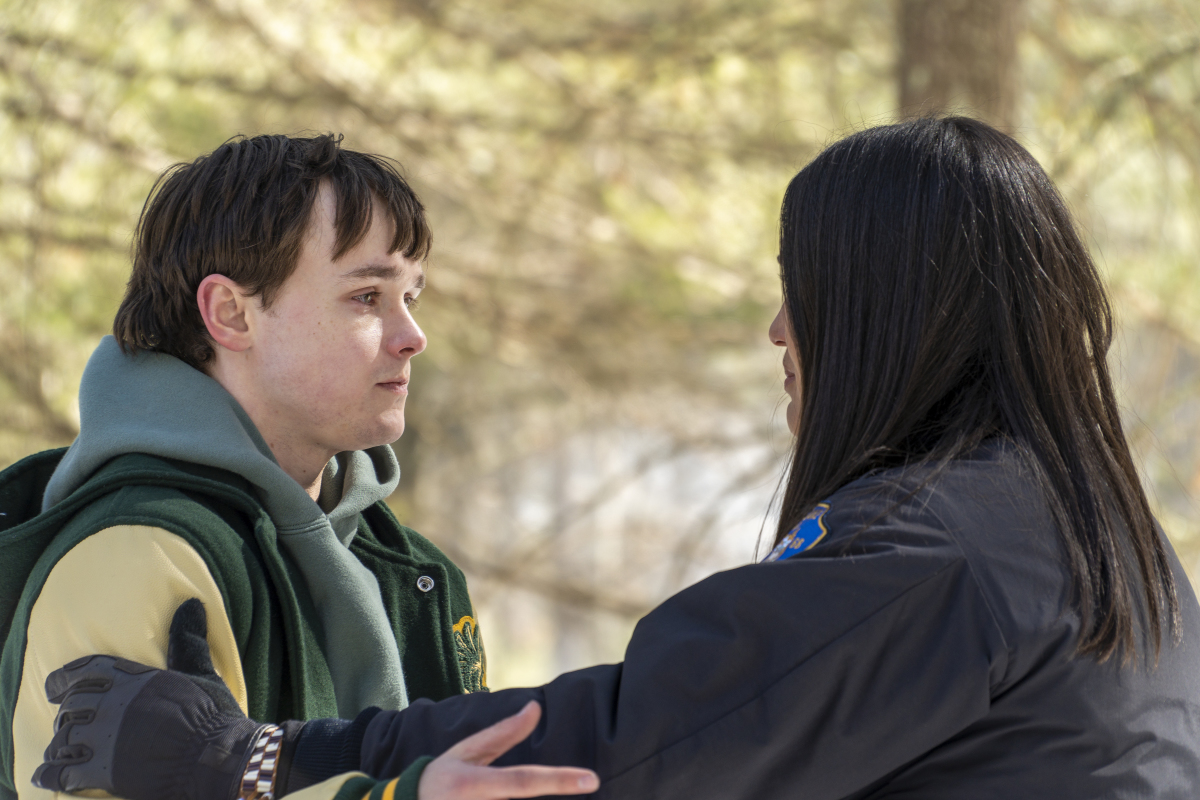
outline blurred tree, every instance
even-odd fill
[[[899,0],[898,19],[899,51],[896,67],[900,109],[907,117],[956,111],[980,117],[1008,131],[1016,120],[1018,88],[1017,42],[1023,23],[1023,0]]]
[[[614,0],[585,4],[563,0],[0,0],[0,362],[0,464],[72,438],[77,424],[76,387],[85,360],[109,325],[128,273],[128,238],[144,197],[162,168],[211,149],[233,133],[343,131],[350,147],[396,156],[430,209],[436,240],[420,317],[432,345],[415,363],[409,430],[397,446],[405,473],[394,507],[466,566],[481,597],[496,681],[536,681],[558,668],[618,655],[634,618],[666,594],[714,569],[749,560],[789,441],[779,416],[778,354],[765,344],[765,328],[779,301],[774,253],[777,206],[787,179],[827,142],[850,130],[895,118],[897,86],[917,89],[926,68],[925,94],[901,107],[969,103],[1014,130],[1048,166],[1085,225],[1112,280],[1126,330],[1128,421],[1166,526],[1190,566],[1200,554],[1200,518],[1188,493],[1200,489],[1200,189],[1200,32],[1194,0],[1000,0],[990,3],[914,0]]]

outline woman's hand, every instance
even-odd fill
[[[599,786],[599,778],[593,771],[579,768],[525,765],[499,768],[486,766],[530,735],[536,727],[541,715],[541,707],[532,700],[519,712],[461,741],[429,764],[422,774],[418,787],[418,800],[505,800],[553,795],[574,795],[595,792]]]

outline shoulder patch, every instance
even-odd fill
[[[767,557],[763,559],[763,563],[784,560],[807,550],[823,539],[828,532],[822,518],[830,508],[829,503],[820,503],[813,508],[776,546]]]

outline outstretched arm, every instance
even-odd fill
[[[712,576],[666,601],[638,623],[622,664],[599,666],[566,674],[542,687],[416,703],[401,712],[378,714],[367,727],[362,744],[362,769],[371,774],[392,773],[424,755],[433,754],[534,699],[544,706],[544,720],[535,733],[496,763],[574,764],[595,769],[602,782],[599,797],[764,800],[841,798],[863,790],[953,737],[989,712],[992,687],[1007,669],[1008,647],[955,540],[926,520],[903,520],[857,533],[849,549],[843,539],[785,561],[744,567]],[[848,520],[841,530],[862,529]]]
[[[672,597],[638,624],[623,664],[599,666],[567,674],[542,687],[454,697],[435,703],[419,700],[401,712],[377,712],[353,743],[363,773],[389,779],[427,758],[450,752],[458,742],[520,711],[532,698],[544,707],[544,716],[530,736],[494,763],[588,766],[601,776],[601,797],[687,797],[693,800],[781,800],[802,795],[808,800],[846,797],[869,786],[956,735],[989,711],[991,687],[1007,669],[1007,646],[959,548],[943,529],[916,520],[856,533],[850,551],[843,544],[816,547],[798,558],[722,572]],[[325,744],[344,752],[349,731],[348,727]]]
[[[179,606],[169,631],[168,670],[159,670],[127,660],[98,655],[79,659],[52,673],[45,684],[49,701],[61,704],[55,734],[33,779],[34,785],[55,791],[100,789],[129,800],[233,800],[241,794],[274,792],[287,781],[295,742],[303,738],[304,724],[262,725],[247,718],[213,668],[206,639],[205,607],[195,598]],[[541,708],[531,702],[515,714],[455,744],[439,757],[419,759],[390,782],[350,775],[307,789],[304,799],[386,797],[402,800],[485,800],[591,793],[599,786],[596,776],[588,770],[537,766],[489,767],[492,761],[528,736],[538,724]],[[355,725],[330,720],[344,744]]]

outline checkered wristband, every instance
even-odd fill
[[[276,725],[266,725],[259,732],[244,773],[241,780],[238,800],[273,800],[280,746],[284,735],[284,730]]]

